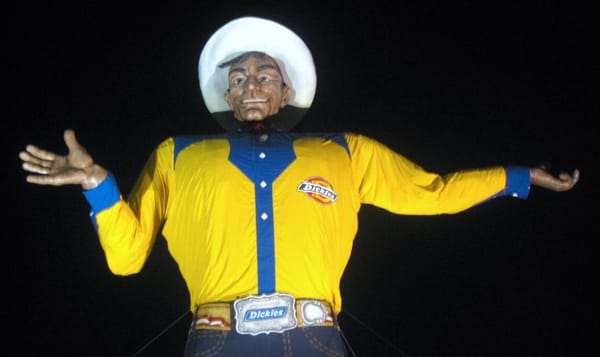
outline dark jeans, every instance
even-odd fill
[[[297,328],[280,333],[260,334],[255,336],[251,335],[240,335],[235,330],[225,331],[205,329],[198,329],[190,333],[186,344],[184,357],[310,357],[323,357],[327,356],[344,357],[348,356],[343,337],[338,327],[322,326],[306,327]]]

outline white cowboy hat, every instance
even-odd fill
[[[216,31],[209,39],[202,50],[198,65],[200,87],[206,107],[219,123],[229,131],[240,124],[233,117],[233,112],[224,99],[224,94],[227,89],[228,77],[228,68],[219,68],[219,65],[238,56],[247,51],[258,51],[263,52],[274,58],[282,70],[285,82],[293,89],[289,104],[277,115],[278,127],[289,129],[299,122],[304,113],[310,108],[316,92],[316,72],[311,52],[301,38],[288,28],[274,21],[250,16],[236,19],[227,23]]]

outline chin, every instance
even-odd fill
[[[265,120],[266,116],[264,117],[254,117],[238,118],[239,121],[244,122],[253,122]]]

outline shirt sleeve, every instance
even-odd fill
[[[380,142],[361,135],[353,134],[345,134],[351,152],[354,178],[361,196],[361,202],[377,206],[397,214],[422,215],[447,214],[458,213],[488,200],[506,195],[523,198],[527,198],[529,190],[529,172],[527,168],[515,166],[505,168],[501,166],[464,170],[443,174],[428,171]]]
[[[112,173],[97,187],[91,190],[84,191],[84,195],[91,207],[90,216],[98,234],[101,245],[104,251],[109,269],[116,275],[129,275],[139,272],[145,263],[151,251],[157,234],[165,219],[171,179],[172,178],[174,149],[173,140],[169,138],[156,148],[146,163],[134,187],[126,200],[123,197]]]

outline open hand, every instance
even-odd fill
[[[34,145],[27,145],[25,151],[19,152],[19,157],[23,162],[22,166],[24,170],[33,174],[27,175],[26,181],[34,184],[59,186],[69,184],[80,184],[85,189],[90,189],[95,187],[106,177],[107,173],[105,169],[95,164],[93,159],[87,151],[77,140],[73,130],[67,129],[64,133],[64,141],[69,151],[67,155],[61,155],[45,150]]]

